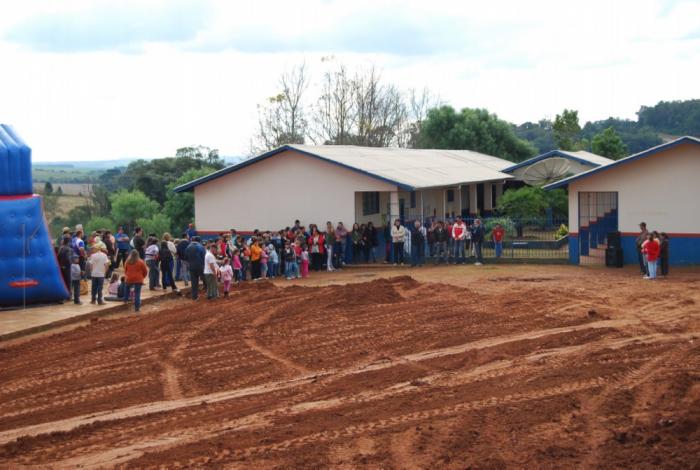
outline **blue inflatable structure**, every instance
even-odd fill
[[[24,143],[11,126],[0,123],[0,306],[17,306],[35,303],[59,302],[68,298],[69,294],[62,278],[44,214],[41,196],[33,194],[31,170],[31,149]]]

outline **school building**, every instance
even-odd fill
[[[279,230],[299,219],[303,224],[315,223],[323,227],[328,220],[334,223],[341,221],[349,228],[354,222],[365,223],[370,221],[379,226],[398,218],[409,220],[417,218],[490,215],[503,191],[504,182],[514,177],[502,171],[513,162],[473,151],[389,148],[323,145],[287,145],[223,169],[175,188],[175,192],[194,191],[195,223],[199,232],[206,234],[219,233],[234,228],[243,233],[255,230]]]
[[[700,264],[700,186],[697,181],[700,176],[700,139],[687,136],[547,185],[546,189],[567,187],[569,194],[569,255],[571,263],[578,264],[595,249],[606,246],[608,231],[620,231],[622,235],[621,243],[625,264],[638,262],[635,241],[639,233],[639,222],[646,222],[649,231],[666,232],[670,237],[670,264],[677,265]]]

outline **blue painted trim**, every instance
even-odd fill
[[[596,167],[601,165],[597,163],[570,155],[559,150],[552,150],[545,153],[534,157],[502,170],[502,172],[509,173],[515,170],[535,163],[542,160],[552,157],[560,157],[586,165]]]
[[[691,144],[700,145],[700,139],[689,136],[685,136],[670,142],[666,143],[616,161],[607,165],[601,166],[545,186],[544,189],[549,190],[566,186],[572,182],[609,169],[615,167],[643,158],[657,154],[682,144]]]
[[[669,239],[669,265],[674,266],[687,266],[700,265],[700,237],[673,237]],[[636,236],[622,236],[621,243],[623,251],[624,263],[634,265],[638,264],[638,257],[636,247]]]
[[[201,184],[211,181],[220,177],[237,171],[288,150],[296,152],[306,156],[339,166],[346,169],[395,185],[403,190],[410,191],[416,190],[415,188],[406,184],[377,175],[370,172],[353,167],[327,158],[314,153],[299,149],[291,145],[285,145],[253,158],[220,170],[177,187],[172,190],[177,193],[188,191]]]
[[[569,242],[569,263],[575,265],[580,264],[579,245],[579,240],[577,235],[568,234]]]

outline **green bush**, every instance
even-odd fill
[[[569,230],[566,224],[561,224],[557,231],[555,233],[555,239],[560,239],[568,235]]]
[[[495,218],[490,218],[485,220],[484,225],[485,230],[486,238],[490,240],[491,234],[494,227],[499,224],[504,228],[506,236],[510,235],[514,236],[516,231],[515,226],[515,222],[511,219],[507,217],[497,217]]]

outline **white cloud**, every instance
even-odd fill
[[[77,159],[107,159],[131,156],[166,156],[182,145],[201,144],[219,148],[225,156],[245,153],[255,125],[256,104],[275,92],[279,72],[305,59],[316,77],[322,68],[320,56],[331,54],[349,65],[377,65],[385,78],[406,89],[428,87],[455,107],[484,107],[515,123],[554,115],[565,107],[578,109],[583,120],[605,119],[608,115],[632,118],[642,104],[651,105],[660,100],[698,98],[700,70],[697,66],[700,50],[700,3],[656,1],[530,2],[368,1],[249,2],[131,1],[126,2],[74,0],[15,3],[0,14],[0,58],[4,67],[0,77],[0,121],[13,124],[32,146],[36,160]]]

